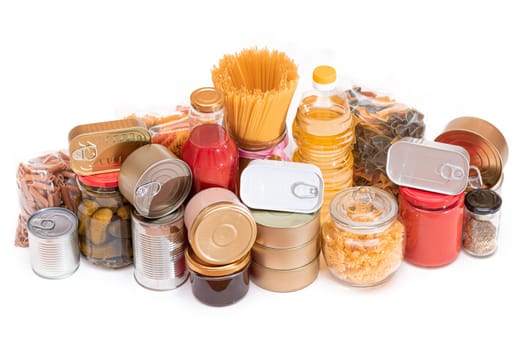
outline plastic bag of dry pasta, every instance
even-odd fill
[[[30,215],[37,210],[49,207],[64,207],[76,213],[80,198],[79,190],[76,181],[75,175],[71,169],[68,153],[62,151],[58,151],[38,156],[19,164],[17,172],[17,182],[20,207],[15,242],[15,246],[28,247],[28,239],[26,223]]]
[[[396,101],[388,96],[381,96],[371,91],[366,91],[359,87],[354,87],[346,91],[346,96],[351,110],[356,117],[357,121],[355,132],[356,141],[353,149],[354,161],[354,184],[358,186],[367,185],[382,188],[397,196],[398,187],[389,180],[386,174],[386,166],[387,152],[391,144],[404,137],[423,138],[425,130],[424,115],[416,109]]]
[[[166,147],[178,157],[180,158],[182,145],[185,143],[189,135],[189,107],[177,106],[176,111],[172,113],[158,115],[160,114],[147,113],[142,115],[136,114],[132,114],[126,117],[140,120],[145,124],[151,136],[151,143],[157,144],[161,144]]]

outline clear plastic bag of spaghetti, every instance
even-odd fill
[[[386,174],[386,160],[389,147],[403,137],[423,138],[425,131],[424,115],[416,109],[403,104],[388,96],[382,96],[374,92],[365,90],[360,87],[354,87],[346,91],[346,95],[348,103],[357,120],[355,131],[356,142],[353,149],[354,159],[354,186],[373,186],[381,188],[397,196],[398,187],[389,180]]]
[[[176,110],[172,113],[158,114],[153,113],[137,114],[132,114],[126,117],[136,119],[143,121],[151,136],[151,143],[160,144],[166,147],[178,157],[180,158],[182,146],[189,136],[189,107],[183,106],[177,106]]]
[[[56,151],[35,157],[19,164],[17,172],[17,183],[20,207],[15,240],[15,245],[21,247],[28,247],[28,237],[26,224],[30,215],[36,211],[44,208],[53,207],[64,207],[76,213],[80,198],[79,191],[76,181],[76,176],[71,169],[69,157],[66,151]]]

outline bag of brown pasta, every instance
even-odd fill
[[[364,90],[360,87],[354,87],[346,91],[348,103],[357,120],[355,131],[356,142],[353,149],[354,159],[354,186],[375,186],[386,190],[397,197],[398,187],[389,180],[386,174],[386,166],[387,152],[390,146],[403,137],[423,138],[425,130],[424,115],[417,110],[406,105],[399,103],[387,96],[380,96],[373,92]]]
[[[20,213],[18,219],[18,224],[16,232],[15,245],[21,247],[28,247],[28,237],[26,225],[29,216],[37,210],[49,207],[64,207],[76,213],[80,197],[75,175],[71,169],[68,153],[62,151],[58,151],[36,157],[19,164],[17,174],[17,182],[20,207]]]

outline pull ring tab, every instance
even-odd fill
[[[44,230],[53,230],[55,227],[55,223],[53,220],[49,219],[36,219],[30,224],[36,228]]]
[[[465,174],[464,170],[460,167],[456,165],[448,163],[443,163],[439,169],[439,174],[443,179],[448,180],[459,180],[464,179],[465,175]]]
[[[147,183],[143,184],[136,189],[135,193],[137,205],[146,210],[148,210],[154,197],[159,193],[162,187],[162,184],[156,181],[154,181]]]
[[[72,152],[72,157],[74,160],[85,161],[89,161],[95,159],[97,156],[97,148],[95,144],[89,143],[87,145],[83,145],[81,144],[82,147],[77,149]]]
[[[296,182],[292,184],[291,188],[293,195],[300,199],[304,199],[315,198],[317,197],[319,193],[319,189],[315,186],[302,182]]]
[[[468,182],[469,186],[473,189],[481,189],[483,186],[483,182],[481,174],[479,168],[473,165],[469,166],[469,171],[474,171],[475,175],[476,176],[470,176],[470,173],[469,175]]]

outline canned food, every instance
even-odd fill
[[[257,229],[255,221],[248,208],[242,204],[232,191],[222,188],[209,188],[198,193],[190,199],[186,207],[184,216],[187,229],[189,242],[196,256],[207,264],[216,265],[225,265],[237,260],[248,253],[255,242]]]
[[[474,117],[461,117],[455,119],[448,123],[443,132],[434,140],[436,141],[460,146],[466,149],[470,156],[470,164],[476,166],[480,170],[484,186],[488,188],[493,188],[502,177],[503,168],[508,158],[508,145],[502,133],[492,124],[482,119]]]
[[[244,170],[241,175],[240,196],[243,202],[249,207],[253,209],[273,210],[278,211],[304,213],[312,213],[318,211],[323,202],[324,188],[323,177],[321,171],[317,166],[310,164],[269,160],[253,160]]]
[[[177,288],[185,282],[188,276],[185,263],[184,252],[186,245],[186,232],[183,220],[183,209],[179,208],[178,210],[170,214],[159,219],[148,219],[141,216],[134,210],[132,213],[132,222],[131,220],[134,254],[134,263],[135,267],[134,274],[135,278],[138,283],[146,288],[157,290],[168,290]]]
[[[122,165],[119,177],[119,188],[122,194],[135,208],[140,215],[152,219],[164,216],[178,209],[183,203],[191,190],[192,180],[191,170],[186,163],[178,158],[165,147],[159,144],[150,144],[139,148],[131,154]]]
[[[78,239],[77,234],[78,220],[75,214],[67,209],[54,207],[42,209],[32,214],[27,221],[27,226],[32,269],[35,273],[41,277],[51,279],[59,279],[67,277],[73,274],[79,267],[80,256]]]
[[[458,146],[416,138],[404,137],[389,148],[387,155],[386,172],[391,181],[400,186],[410,187],[433,192],[452,195],[462,193],[465,189],[468,182],[470,157],[467,151],[463,148]]]
[[[252,210],[251,212],[257,224],[257,234],[256,243],[271,248],[289,248],[303,245],[310,241],[320,233],[320,218],[319,211],[313,214],[309,214],[282,212],[256,210]]]
[[[251,278],[253,282],[261,288],[275,292],[290,292],[302,289],[314,282],[318,275],[320,267],[319,260],[319,255],[316,258],[307,264],[298,268],[286,270],[272,269],[261,265],[253,261],[250,266]]]
[[[118,171],[127,156],[140,146],[150,143],[150,135],[148,131],[140,121],[133,119],[119,120],[79,125],[70,130],[68,138],[69,142],[69,150],[72,170],[79,175],[90,175],[102,173]]]

